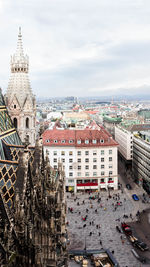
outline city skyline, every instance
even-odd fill
[[[149,94],[150,82],[149,74],[150,64],[149,56],[150,38],[150,15],[149,17],[150,4],[147,0],[135,0],[131,2],[127,0],[118,1],[115,3],[109,0],[101,2],[97,0],[91,1],[78,1],[59,0],[51,1],[45,0],[44,5],[41,0],[36,2],[33,0],[20,3],[16,0],[12,2],[8,0],[4,2],[0,0],[0,21],[3,26],[0,30],[1,38],[0,46],[1,54],[1,63],[2,67],[0,73],[0,85],[5,94],[10,76],[10,57],[15,53],[17,45],[17,38],[19,27],[22,27],[23,45],[24,53],[29,56],[29,74],[32,88],[37,97],[48,97],[74,95],[79,96],[98,96],[123,94],[132,95],[139,93]]]

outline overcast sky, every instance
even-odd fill
[[[149,92],[150,84],[150,0],[26,0],[22,1],[18,0],[0,0],[0,59],[1,63],[0,72],[0,85],[5,93],[7,88],[10,75],[10,57],[16,50],[18,30],[20,25],[22,29],[24,54],[28,54],[30,67],[29,74],[32,90],[38,96],[43,96],[47,97],[56,96],[98,96],[110,94],[113,95],[122,90],[122,93],[130,93],[134,94],[145,86]]]

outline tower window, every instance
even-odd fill
[[[13,120],[14,126],[17,130],[17,125],[18,121],[17,123],[17,118],[14,118]]]
[[[16,109],[16,105],[14,105],[14,109]]]
[[[26,118],[26,128],[29,128],[29,118]]]

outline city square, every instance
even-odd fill
[[[131,251],[133,247],[126,238],[125,234],[116,231],[116,226],[120,226],[122,221],[128,222],[132,222],[137,220],[137,211],[141,211],[149,207],[149,203],[145,204],[140,200],[137,204],[132,198],[132,194],[134,190],[140,198],[142,198],[143,190],[136,185],[135,184],[135,188],[129,192],[126,188],[109,192],[107,191],[102,191],[98,193],[78,193],[74,195],[67,193],[67,226],[69,241],[70,241],[69,248],[70,250],[97,249],[109,249],[118,263],[122,267],[141,267],[142,265],[134,256]],[[114,206],[118,202],[122,204],[120,205]],[[128,218],[124,218],[124,215],[128,215]],[[89,199],[93,197],[94,199]],[[98,202],[98,198],[100,199]],[[73,266],[71,262],[71,266]]]

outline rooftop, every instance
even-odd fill
[[[79,130],[59,129],[47,130],[43,133],[43,145],[48,146],[69,146],[84,147],[88,147],[107,146],[117,146],[118,144],[106,130],[102,127],[100,127],[98,131],[98,129],[93,130],[89,129]]]

